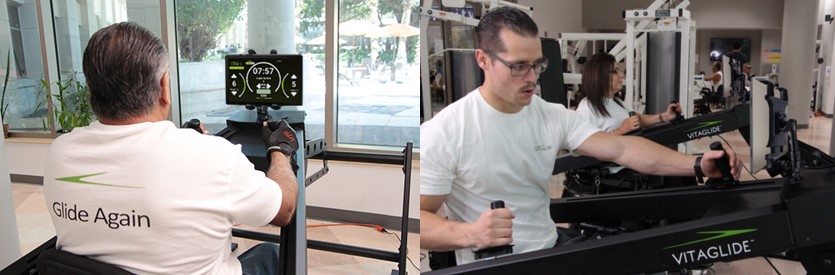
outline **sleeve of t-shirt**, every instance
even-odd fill
[[[232,166],[228,198],[229,198],[229,214],[233,222],[253,226],[262,226],[268,224],[276,215],[279,212],[282,201],[282,191],[276,182],[266,177],[265,173],[255,169],[253,164],[239,151],[229,159]]]
[[[565,137],[564,144],[567,144],[569,150],[573,151],[578,147],[589,137],[595,133],[601,131],[600,129],[591,123],[584,117],[577,113],[562,109],[559,115],[562,121],[562,125],[561,129],[563,132],[563,137]]]
[[[586,99],[584,99],[579,103],[575,112],[577,115],[583,118],[594,126],[598,128],[602,128],[606,120],[599,119],[594,115],[592,110]]]
[[[455,168],[457,159],[452,140],[434,123],[438,121],[430,121],[421,125],[420,134],[421,146],[420,195],[445,195],[451,193],[452,183],[455,177]]]

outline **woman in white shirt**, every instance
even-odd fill
[[[607,53],[599,53],[590,57],[585,64],[582,76],[582,87],[580,92],[585,96],[578,105],[576,112],[583,116],[592,124],[602,130],[615,135],[623,135],[642,127],[647,127],[676,118],[675,110],[680,110],[680,105],[671,103],[667,108],[666,112],[652,115],[628,115],[634,110],[614,95],[623,88],[624,71],[615,66],[615,58]],[[635,182],[630,169],[625,169],[621,166],[604,165],[598,169],[579,169],[570,171],[566,173],[564,197],[605,193],[632,190],[644,189],[646,182],[641,183]],[[608,171],[602,174],[596,174],[588,171]]]
[[[615,97],[616,93],[622,89],[625,76],[623,70],[615,67],[615,58],[607,53],[599,53],[590,57],[586,63],[582,77],[582,87],[581,91],[585,97],[579,104],[576,111],[582,115],[599,128],[616,135],[622,135],[643,127],[647,127],[676,118],[676,112],[681,110],[680,106],[676,103],[669,105],[664,113],[628,116],[633,111],[628,104],[624,104],[621,100]]]

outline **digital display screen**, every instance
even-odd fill
[[[302,105],[302,93],[303,89],[302,80],[302,55],[226,55],[226,103],[237,105],[265,105],[298,106]]]

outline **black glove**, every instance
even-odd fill
[[[267,147],[267,157],[269,157],[273,151],[278,151],[287,156],[292,156],[297,150],[299,146],[297,140],[296,133],[286,120],[277,121],[275,120],[270,120],[262,129],[262,137],[264,142]]]
[[[202,134],[204,134],[201,128],[200,129],[201,124],[200,120],[199,120],[195,118],[183,123],[183,124],[181,128],[189,128],[193,129],[199,133]]]

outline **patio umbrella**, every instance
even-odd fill
[[[309,40],[304,44],[311,45],[325,45],[326,41],[326,35],[324,34],[320,36]],[[342,39],[338,39],[338,41],[339,45],[347,43],[348,42]]]
[[[351,20],[339,24],[338,29],[339,35],[352,36],[359,36],[367,34],[367,31],[377,29],[375,25],[366,21],[355,20]]]
[[[372,37],[391,37],[404,38],[412,36],[419,35],[419,28],[414,27],[407,24],[398,23],[396,24],[390,24],[378,29],[372,33],[367,34],[367,36]],[[391,80],[395,80],[396,76],[396,67],[395,63],[391,63]],[[398,59],[406,57],[404,56],[398,56]]]
[[[367,34],[371,30],[378,29],[375,25],[366,21],[358,20],[350,20],[339,24],[338,29],[339,35],[352,36],[351,40],[351,46],[354,46],[355,42],[355,36],[362,36]],[[352,48],[351,53],[351,64],[354,60],[354,52]]]
[[[367,34],[367,36],[372,37],[408,37],[416,35],[419,35],[419,28],[414,27],[410,25],[398,23],[399,24],[392,24],[379,28],[373,32]]]

